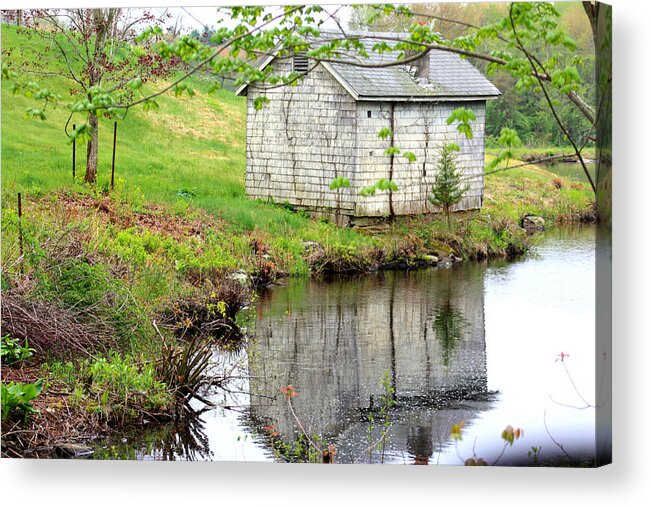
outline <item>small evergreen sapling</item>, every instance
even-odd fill
[[[457,169],[455,152],[459,151],[459,146],[454,143],[450,143],[441,147],[441,152],[438,162],[437,171],[432,188],[431,193],[428,197],[428,201],[434,206],[442,208],[446,215],[448,228],[449,232],[451,229],[450,216],[450,212],[453,206],[457,204],[468,190],[468,186],[462,182],[462,172]]]

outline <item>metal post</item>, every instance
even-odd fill
[[[18,193],[18,222],[19,240],[19,244],[20,264],[21,268],[20,269],[22,275],[23,271],[23,264],[24,266],[23,255],[24,252],[23,248],[23,244],[22,221],[22,198],[21,193]]]
[[[110,188],[113,189],[114,187],[115,162],[116,147],[117,127],[117,121],[115,121],[114,124],[113,148],[112,159],[111,180],[111,183]]]
[[[75,169],[76,163],[76,137],[73,137],[72,150],[72,173],[73,181],[75,180],[75,176],[76,168]],[[76,128],[76,124],[73,124],[73,133]]]

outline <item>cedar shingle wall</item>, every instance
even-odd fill
[[[333,191],[329,187],[333,179],[340,176],[352,177],[355,171],[356,159],[356,105],[354,100],[334,79],[324,68],[317,67],[295,87],[285,86],[261,92],[253,87],[248,89],[247,114],[247,154],[246,187],[247,194],[255,198],[272,198],[276,201],[287,201],[295,205],[317,209],[338,208],[346,214],[353,214],[353,194],[347,190]],[[262,94],[269,98],[269,103],[257,111],[253,106],[254,98]],[[276,72],[288,72],[292,69],[289,61],[274,63]]]
[[[392,195],[394,214],[414,214],[435,211],[426,199],[433,183],[441,145],[454,142],[461,146],[457,156],[457,167],[463,170],[467,177],[466,181],[470,188],[456,209],[469,209],[481,207],[483,188],[485,102],[443,103],[397,103],[394,107],[394,145],[403,151],[412,151],[416,156],[416,162],[410,162],[401,154],[394,156],[393,169],[393,179],[400,189]],[[358,171],[355,179],[356,191],[373,184],[380,178],[388,178],[391,173],[390,157],[383,152],[390,146],[390,138],[382,140],[377,135],[381,128],[391,128],[391,103],[359,102],[358,107]],[[355,216],[380,216],[389,214],[389,196],[387,192],[377,192],[375,196],[367,197],[358,196],[355,211]],[[469,140],[457,132],[457,124],[449,125],[445,122],[454,109],[462,106],[470,108],[475,112],[476,120],[472,123],[473,139]],[[371,118],[367,117],[371,110]]]
[[[391,126],[390,103],[356,102],[323,67],[318,66],[295,87],[283,86],[262,92],[253,86],[248,88],[246,193],[253,198],[268,198],[319,211],[338,210],[345,215],[376,217],[390,215],[388,192],[377,192],[375,196],[365,197],[358,195],[359,190],[374,183],[380,178],[390,178],[390,157],[384,153],[391,141],[378,138],[380,128]],[[404,151],[412,151],[418,159],[412,164],[400,154],[394,157],[393,178],[400,188],[392,197],[394,214],[413,214],[434,211],[426,200],[434,178],[440,145],[455,141],[462,149],[457,155],[457,164],[469,177],[470,191],[457,208],[464,209],[481,207],[483,187],[485,102],[444,103],[397,102],[394,108],[394,145]],[[472,124],[474,137],[471,141],[459,134],[455,125],[447,125],[446,120],[453,110],[461,106],[472,108],[478,118]],[[352,188],[335,191],[328,188],[333,179],[340,176],[349,177]],[[254,99],[262,93],[269,98],[269,103],[256,112],[253,106]],[[276,61],[275,72],[290,72],[291,61]]]

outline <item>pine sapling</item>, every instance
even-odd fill
[[[464,184],[462,180],[463,174],[456,166],[456,159],[455,152],[459,151],[459,146],[454,143],[450,143],[441,147],[441,151],[437,166],[437,171],[428,200],[433,206],[442,208],[446,215],[447,221],[448,231],[451,231],[450,213],[453,206],[459,203],[468,189],[468,185]]]

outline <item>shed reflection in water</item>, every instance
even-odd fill
[[[484,320],[484,266],[474,262],[452,268],[404,273],[386,272],[353,280],[326,282],[291,282],[286,290],[270,290],[261,297],[253,347],[249,362],[252,419],[261,427],[272,425],[287,444],[299,437],[300,432],[285,400],[277,398],[279,387],[291,384],[300,394],[291,399],[295,412],[308,433],[322,435],[337,447],[337,462],[404,461],[426,462],[435,450],[448,444],[451,425],[463,420],[469,421],[488,406]],[[397,404],[391,411],[385,453],[368,451],[369,444],[381,439],[384,430],[378,415],[384,371],[388,373]],[[374,415],[375,423],[370,425],[368,414]]]

